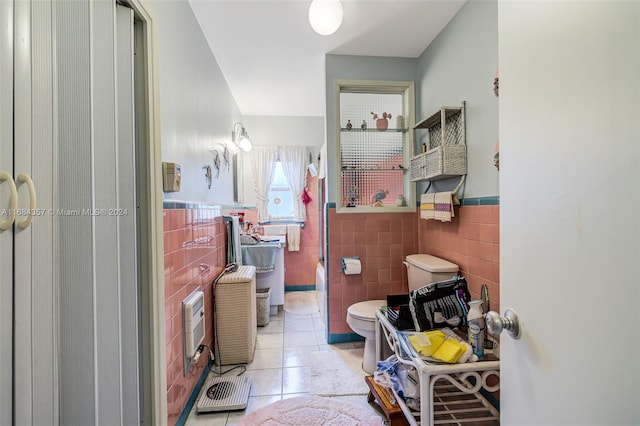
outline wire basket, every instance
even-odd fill
[[[467,174],[466,155],[466,145],[442,145],[427,151],[425,158],[426,165],[425,170],[425,179],[432,179],[438,177],[445,178],[451,176],[457,176]]]
[[[426,179],[426,153],[424,153],[416,156],[411,159],[410,166],[410,177],[411,181],[416,181]]]
[[[271,288],[264,288],[262,289],[256,289],[256,297],[257,319],[257,326],[261,326],[260,327],[268,325],[270,321],[270,296]]]

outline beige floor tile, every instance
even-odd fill
[[[258,334],[256,341],[256,349],[283,348],[283,333],[274,333],[272,334]]]
[[[255,352],[253,362],[247,366],[248,371],[249,370],[270,369],[275,368],[283,368],[283,348],[270,348],[268,349],[256,349]]]
[[[251,396],[281,395],[282,391],[282,371],[281,367],[276,369],[248,370],[245,374],[251,377],[252,381],[250,393]]]
[[[305,318],[303,319],[293,319],[289,320],[289,319],[285,320],[284,325],[284,332],[288,333],[291,332],[314,331],[315,327],[314,321],[310,318]]]
[[[308,393],[310,390],[310,367],[291,367],[283,369],[283,394],[300,393]]]
[[[279,319],[275,320],[271,319],[268,325],[262,327],[258,327],[258,334],[281,333],[283,332],[284,326],[284,321],[283,319]],[[275,317],[270,317],[273,318]]]
[[[311,346],[318,347],[318,343],[314,331],[308,332],[290,332],[286,333],[286,337],[284,340],[284,349]]]
[[[301,347],[284,349],[283,364],[284,367],[295,367],[310,366],[309,353],[317,351],[319,349],[315,346],[304,346],[306,347]]]

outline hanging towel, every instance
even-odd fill
[[[241,244],[240,239],[240,227],[239,216],[233,216],[230,218],[228,218],[227,227],[227,252],[226,263],[236,263],[239,265],[243,265],[242,260],[242,254],[240,248]]]
[[[267,236],[282,235],[286,235],[286,226],[284,225],[263,225],[264,235]]]
[[[243,246],[241,248],[243,263],[246,265],[254,265],[257,273],[271,272],[275,270],[276,250],[279,249],[277,244],[261,244],[263,245]]]
[[[421,194],[420,215],[420,219],[434,219],[435,217],[434,212],[435,214],[435,193]]]
[[[288,251],[300,251],[300,230],[301,228],[299,224],[291,224],[287,226],[287,233]]]
[[[306,188],[304,188],[302,194],[301,198],[303,203],[306,205],[310,203],[312,200],[312,199],[308,193]]]
[[[454,193],[449,191],[447,192],[429,193],[421,195],[420,216],[423,219],[434,219],[449,223],[455,215],[453,207],[454,203]]]
[[[441,221],[446,222],[450,222],[454,216],[453,199],[453,192],[436,192],[435,195],[435,207],[434,218]]]

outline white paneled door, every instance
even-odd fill
[[[135,121],[134,102],[133,11],[109,1],[73,1],[14,0],[0,2],[0,229],[0,425],[115,424],[139,424],[141,420],[140,399],[139,299]]]

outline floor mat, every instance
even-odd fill
[[[315,396],[300,396],[279,401],[257,410],[242,418],[238,425],[243,426],[268,425],[311,426],[382,426],[383,422],[381,417],[368,412],[363,408],[347,402],[334,399]]]
[[[292,292],[287,292],[285,295],[284,310],[289,313],[300,315],[309,315],[319,311],[315,292],[309,292],[296,291]]]
[[[368,388],[364,380],[365,374],[361,367],[363,356],[363,348],[358,349],[348,349],[321,351],[310,353],[311,377],[310,384],[311,394],[325,396],[338,396],[368,394]]]

